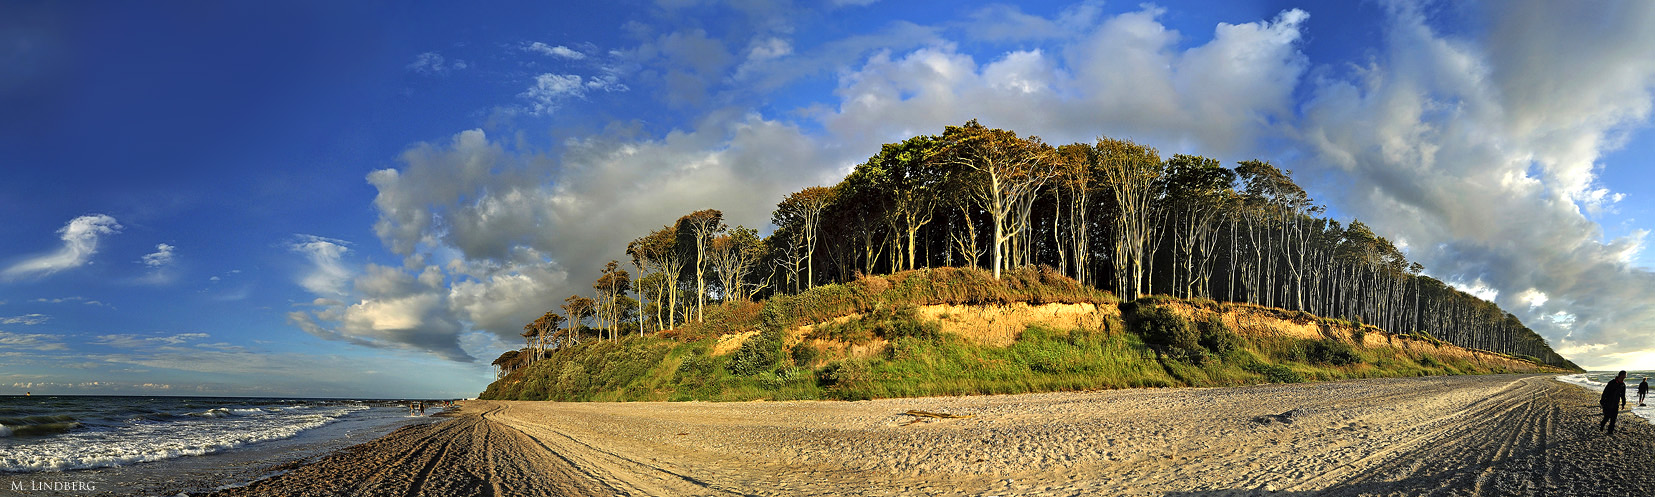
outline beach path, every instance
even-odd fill
[[[221,495],[1001,495],[1641,495],[1653,490],[1655,428],[1623,412],[1620,432],[1610,437],[1597,432],[1596,394],[1543,376],[1498,375],[1343,381],[1331,383],[1192,389],[1154,389],[837,402],[645,403],[467,402],[457,419],[409,428]]]

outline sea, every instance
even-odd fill
[[[286,463],[316,458],[340,448],[364,442],[411,424],[435,421],[436,409],[428,406],[423,415],[409,409],[409,401],[399,400],[34,395],[30,396],[0,396],[0,495],[190,495],[238,485],[279,473]]]
[[[1647,420],[1655,421],[1655,371],[1628,371],[1627,377],[1625,381],[1627,389],[1627,404],[1630,408],[1630,412]],[[1558,379],[1564,382],[1578,385],[1595,393],[1601,394],[1609,381],[1614,379],[1619,371],[1593,371],[1591,372],[1560,376]],[[1652,391],[1646,399],[1645,406],[1638,406],[1636,391],[1639,381],[1644,378],[1648,378],[1651,382]]]

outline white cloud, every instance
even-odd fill
[[[583,98],[590,92],[608,92],[627,91],[627,86],[619,82],[615,75],[604,75],[587,78],[573,74],[556,74],[549,73],[536,76],[534,85],[518,96],[531,102],[527,109],[531,114],[542,115],[553,113],[565,100]]]
[[[1498,289],[1493,288],[1486,283],[1479,279],[1470,283],[1466,283],[1457,281],[1450,281],[1446,282],[1449,286],[1480,299],[1487,301],[1495,301],[1500,293]]]
[[[79,302],[88,305],[103,307],[112,307],[107,304],[97,300],[90,300],[80,296],[70,296],[72,297],[54,298],[39,298],[31,300],[31,302],[38,303],[58,304]]]
[[[451,62],[436,52],[425,52],[416,56],[413,62],[405,66],[407,70],[422,74],[433,75],[445,75],[452,71],[464,70],[470,65],[464,60],[456,59]]]
[[[749,61],[759,61],[777,58],[791,54],[793,50],[790,42],[784,39],[776,37],[770,37],[760,40],[756,40],[749,49],[748,54]]]
[[[320,307],[293,322],[348,339],[388,341],[367,332],[438,320],[448,329],[485,330],[508,342],[527,319],[583,288],[604,261],[621,258],[623,243],[694,209],[720,208],[734,224],[763,225],[778,198],[802,186],[830,183],[880,144],[974,119],[1063,143],[1110,135],[1224,159],[1283,157],[1312,191],[1398,240],[1432,272],[1500,301],[1568,352],[1609,358],[1601,344],[1649,343],[1655,314],[1642,304],[1655,290],[1655,277],[1627,266],[1643,248],[1644,232],[1601,243],[1601,230],[1581,213],[1612,210],[1623,194],[1596,182],[1597,159],[1649,116],[1652,67],[1651,7],[1642,5],[1611,16],[1542,2],[1489,8],[1490,27],[1480,40],[1434,33],[1410,3],[1389,3],[1385,42],[1363,66],[1313,68],[1299,48],[1310,15],[1294,8],[1265,21],[1216,25],[1209,40],[1195,45],[1162,23],[1157,6],[1107,17],[1095,2],[1077,5],[1052,18],[1028,15],[1013,7],[985,7],[960,26],[971,40],[949,41],[943,29],[896,21],[876,33],[799,47],[786,31],[756,30],[731,43],[698,30],[636,31],[639,47],[609,52],[619,68],[594,76],[566,72],[541,74],[521,97],[537,115],[598,91],[622,91],[618,74],[629,74],[672,107],[711,108],[691,124],[645,138],[626,126],[563,141],[554,152],[526,152],[480,130],[463,131],[440,144],[417,144],[403,153],[400,166],[368,175],[377,192],[375,233],[393,252],[417,263],[356,278],[356,296]],[[746,112],[734,103],[821,73],[838,78],[832,100],[788,115],[805,123]],[[1039,45],[981,57],[958,48],[984,41],[1039,41]],[[462,342],[478,336],[455,330]]]
[[[542,42],[533,42],[524,46],[523,50],[571,60],[581,60],[586,58],[586,54],[560,45],[556,46],[551,46]]]
[[[172,267],[175,258],[174,251],[176,247],[167,243],[156,244],[156,251],[145,255],[138,263],[148,266],[148,272],[144,276],[133,279],[132,283],[151,285],[167,285],[176,280],[176,272]]]
[[[35,313],[25,315],[6,317],[0,317],[0,324],[7,324],[35,325],[42,324],[51,318],[47,315]]]
[[[1012,51],[984,64],[950,44],[938,44],[905,53],[878,52],[859,67],[841,73],[837,108],[818,117],[847,146],[867,147],[917,133],[939,133],[941,126],[978,118],[987,125],[1038,134],[1053,143],[1088,142],[1100,134],[1128,137],[1176,151],[1187,150],[1220,157],[1252,151],[1260,139],[1285,133],[1269,123],[1293,118],[1292,93],[1309,63],[1296,47],[1307,14],[1297,10],[1284,11],[1270,22],[1218,25],[1210,42],[1181,50],[1180,35],[1158,22],[1162,10],[1151,8],[1110,17],[1081,31],[1062,34],[1063,43],[1049,50]]]
[[[1533,288],[1529,288],[1520,293],[1517,297],[1518,301],[1525,303],[1532,308],[1545,305],[1549,298],[1545,293]]]
[[[1387,4],[1384,41],[1371,63],[1342,75],[1333,72],[1315,81],[1296,131],[1308,154],[1294,169],[1315,174],[1335,174],[1332,185],[1356,185],[1339,205],[1382,232],[1417,241],[1410,257],[1451,278],[1480,281],[1503,298],[1498,303],[1558,345],[1557,350],[1589,368],[1621,363],[1620,351],[1655,348],[1655,309],[1647,304],[1655,291],[1655,273],[1630,266],[1644,244],[1645,230],[1605,241],[1602,228],[1585,214],[1606,208],[1620,195],[1598,183],[1599,159],[1649,121],[1655,70],[1655,4],[1635,3],[1612,9],[1588,9],[1542,1],[1519,1],[1470,10],[1489,29],[1467,34],[1437,32],[1418,6],[1405,1]]]
[[[176,346],[192,341],[207,338],[211,335],[204,333],[180,333],[171,335],[148,336],[133,334],[108,334],[95,337],[93,344],[127,349],[153,347]]]
[[[67,350],[67,346],[57,336],[45,334],[22,334],[0,331],[0,348],[7,348],[28,351],[60,351]]]
[[[91,263],[91,257],[96,254],[100,237],[118,233],[122,228],[113,217],[101,214],[94,214],[75,218],[57,232],[63,243],[63,248],[51,253],[35,256],[14,264],[0,273],[0,279],[13,280],[28,277],[40,277]]]
[[[140,263],[153,268],[159,268],[170,264],[173,260],[175,247],[166,243],[156,244],[156,252],[145,255],[142,259]]]
[[[1097,23],[1097,19],[1102,16],[1102,2],[1089,0],[1067,8],[1056,18],[1050,19],[1022,12],[1016,5],[998,4],[981,8],[970,14],[971,21],[962,27],[975,39],[994,41],[1026,41],[1069,38],[1085,32]]]
[[[811,136],[798,125],[750,113],[712,112],[688,129],[675,129],[657,138],[638,138],[625,128],[565,141],[558,156],[520,152],[478,130],[463,131],[439,144],[419,143],[404,151],[399,168],[374,171],[367,180],[377,188],[375,232],[390,250],[416,263],[401,269],[372,267],[356,280],[355,304],[332,302],[290,315],[290,322],[319,336],[382,347],[393,339],[375,332],[416,327],[437,319],[445,325],[443,336],[471,336],[457,329],[487,331],[506,343],[514,342],[523,325],[573,293],[590,293],[589,282],[606,260],[623,258],[624,243],[696,209],[720,208],[731,225],[764,226],[777,200],[804,186],[833,183],[877,145],[981,116],[992,125],[1043,132],[1056,126],[1060,135],[1088,141],[1104,126],[1127,130],[1142,111],[1169,115],[1159,129],[1166,135],[1229,144],[1253,137],[1230,129],[1289,111],[1292,82],[1306,65],[1294,47],[1303,13],[1290,10],[1273,22],[1220,26],[1212,42],[1190,50],[1177,49],[1177,36],[1156,24],[1154,10],[1122,16],[1072,34],[1072,43],[1057,49],[1012,52],[983,65],[941,42],[903,54],[878,52],[858,67],[841,72],[837,111],[816,111],[826,135]],[[745,54],[749,64],[735,69],[723,43],[699,31],[680,31],[661,36],[623,55],[657,72],[675,102],[684,103],[706,98],[707,84],[727,73],[763,80],[790,68],[807,72],[868,53],[885,41],[901,48],[936,40],[934,29],[901,23],[884,32],[829,43],[807,54],[794,54],[792,44],[779,37],[755,37]],[[576,74],[543,74],[526,95],[541,113],[594,90],[593,81]],[[1138,60],[1136,80],[1080,66],[1096,62],[1094,51]],[[1162,87],[1153,107],[1137,106],[1133,89]],[[1242,86],[1237,92],[1209,91],[1201,83],[1214,80]],[[1244,56],[1244,63],[1203,66],[1220,58]],[[447,282],[446,290],[412,282],[417,273],[422,281]],[[1038,109],[1061,113],[1055,121]],[[673,74],[696,81],[673,83]]]
[[[438,265],[405,270],[374,269],[356,284],[362,294],[403,295],[418,273],[423,289],[450,282],[442,292],[450,319],[472,330],[487,331],[504,341],[515,341],[524,323],[553,308],[567,295],[590,293],[589,282],[606,260],[624,258],[624,243],[692,211],[707,208],[724,209],[731,224],[763,227],[777,198],[800,187],[830,181],[845,164],[791,126],[750,115],[735,123],[718,123],[705,129],[671,133],[663,139],[638,141],[612,136],[595,136],[569,142],[560,160],[515,153],[477,129],[458,133],[444,145],[417,144],[403,154],[404,168],[374,171],[368,181],[380,190],[375,205],[381,214],[375,228],[385,246],[411,260],[436,260]],[[774,168],[774,157],[790,157],[794,169]]]
[[[405,349],[428,352],[450,360],[469,362],[475,359],[459,347],[458,339],[465,329],[449,309],[447,290],[439,287],[442,281],[440,269],[426,266],[417,276],[395,268],[369,263],[362,274],[355,274],[335,264],[338,272],[319,269],[329,264],[314,261],[317,252],[331,253],[334,246],[323,246],[310,253],[317,268],[301,284],[320,297],[313,301],[309,311],[292,311],[287,316],[290,323],[317,337],[377,348]],[[350,304],[328,297],[335,296],[356,301]],[[352,291],[345,290],[348,282]]]
[[[344,295],[351,273],[342,260],[342,256],[348,251],[348,242],[310,235],[299,235],[298,240],[289,245],[290,250],[304,254],[312,265],[299,279],[299,285],[315,294],[340,296]]]

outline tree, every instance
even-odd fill
[[[1495,305],[1428,277],[1389,241],[1358,220],[1346,225],[1325,217],[1287,172],[1263,161],[1245,161],[1228,170],[1214,160],[1194,155],[1175,155],[1163,162],[1154,147],[1102,137],[1094,144],[1070,144],[1054,150],[1038,140],[973,122],[945,128],[941,136],[919,136],[886,145],[834,186],[808,188],[783,198],[772,217],[777,229],[764,241],[744,226],[727,232],[718,210],[697,211],[629,243],[625,249],[642,277],[632,280],[612,262],[595,285],[598,300],[571,297],[565,304],[570,326],[551,343],[573,345],[587,316],[616,337],[637,308],[640,333],[650,312],[659,330],[677,325],[679,319],[702,319],[706,299],[749,300],[765,289],[796,291],[827,281],[942,264],[991,267],[996,277],[1015,264],[1051,264],[1085,285],[1109,286],[1127,300],[1160,290],[1189,298],[1218,297],[1356,320],[1399,332],[1417,331],[1464,346],[1532,356],[1551,364],[1574,367],[1518,320]],[[528,349],[514,360],[527,361],[549,343],[540,329],[556,329],[559,317],[551,313],[524,328]],[[637,288],[637,301],[625,295],[628,284]],[[678,306],[696,291],[695,305]],[[1109,266],[1093,264],[1104,253]]]
[[[813,287],[815,281],[814,274],[814,256],[819,226],[823,212],[833,200],[834,190],[830,188],[815,186],[790,194],[778,206],[772,217],[772,223],[778,226],[789,225],[798,225],[796,242],[802,247],[800,251],[804,257],[807,288]]]
[[[1186,298],[1210,295],[1206,283],[1211,278],[1209,265],[1218,237],[1216,227],[1219,218],[1235,194],[1231,189],[1235,176],[1233,172],[1220,166],[1218,160],[1197,156],[1179,154],[1166,161],[1166,197],[1170,211],[1169,220],[1173,226],[1174,257],[1173,276],[1175,287]]]
[[[531,356],[531,361],[543,357],[544,351],[547,341],[551,339],[562,324],[563,317],[552,311],[548,311],[526,326],[523,335],[528,342],[527,348],[535,353]]]
[[[607,263],[600,276],[594,283],[593,287],[596,292],[595,307],[595,317],[602,329],[606,331],[611,339],[618,339],[618,329],[623,307],[620,300],[631,288],[631,279],[627,271],[619,267],[618,261],[613,260]]]
[[[580,342],[580,329],[586,317],[590,315],[595,307],[595,303],[592,299],[576,295],[572,295],[565,299],[565,303],[562,307],[566,314],[569,327],[565,332],[565,338],[560,342],[566,342],[567,345],[574,345]]]
[[[725,301],[738,300],[746,300],[759,288],[753,288],[750,292],[746,280],[749,275],[765,256],[765,248],[762,241],[758,238],[756,230],[738,226],[727,233],[714,239],[711,244],[709,259],[719,278],[723,296]]]
[[[1052,164],[1055,151],[1035,137],[1019,138],[1015,132],[984,127],[974,119],[961,126],[947,126],[941,139],[939,161],[959,167],[969,174],[967,188],[979,206],[988,212],[992,220],[993,239],[991,268],[996,279],[1006,266],[1005,253],[1008,242],[1026,228],[1027,212],[1034,196],[1042,185],[1055,174]]]
[[[1278,226],[1281,231],[1280,243],[1276,243],[1272,258],[1279,253],[1287,266],[1286,271],[1291,280],[1291,294],[1283,297],[1291,297],[1293,306],[1303,308],[1303,292],[1304,246],[1308,233],[1304,225],[1308,213],[1312,208],[1312,201],[1306,192],[1290,179],[1291,171],[1282,171],[1266,161],[1251,160],[1239,162],[1236,173],[1243,183],[1247,194],[1261,200],[1266,207],[1265,218]],[[1266,302],[1274,304],[1273,296]],[[1274,288],[1273,284],[1265,288]]]
[[[643,288],[649,288],[655,293],[651,300],[656,302],[656,307],[660,310],[662,301],[666,304],[664,312],[656,312],[657,324],[658,329],[670,329],[676,327],[675,314],[678,293],[675,287],[687,261],[683,251],[677,246],[678,238],[676,225],[668,225],[630,242],[627,247],[627,254],[632,257],[635,263],[663,276],[651,279],[653,285],[645,286],[642,280],[648,276],[641,277],[639,282],[640,296],[643,296]]]
[[[860,175],[865,178],[869,189],[888,201],[883,217],[891,228],[902,256],[891,270],[915,269],[919,231],[934,220],[937,205],[943,196],[941,191],[950,180],[949,170],[939,159],[939,141],[937,137],[922,135],[897,143],[883,145],[880,152],[852,171],[852,176]],[[851,178],[847,177],[846,183],[851,183]]]
[[[1059,199],[1053,226],[1054,237],[1061,234],[1063,226],[1067,226],[1067,237],[1055,244],[1058,251],[1060,270],[1066,268],[1069,261],[1073,261],[1073,277],[1084,285],[1090,283],[1089,273],[1090,225],[1087,217],[1091,206],[1090,198],[1097,166],[1097,155],[1092,147],[1079,143],[1058,147],[1055,162],[1057,175],[1054,179],[1058,187],[1057,195],[1067,195],[1067,204]],[[1061,217],[1066,212],[1068,216],[1067,224],[1062,222]]]
[[[680,218],[677,224],[677,231],[680,249],[693,247],[695,255],[695,273],[697,296],[696,318],[699,323],[703,318],[703,310],[707,293],[705,279],[707,252],[708,245],[714,236],[726,229],[721,211],[712,209],[697,211]],[[685,237],[690,238],[689,243],[683,243]]]
[[[1155,194],[1162,175],[1162,164],[1156,149],[1125,140],[1100,137],[1094,147],[1099,158],[1100,174],[1103,183],[1113,196],[1117,210],[1113,229],[1114,241],[1112,261],[1116,278],[1116,293],[1122,297],[1134,299],[1149,292],[1145,283],[1146,260],[1154,249],[1150,237],[1159,204]]]
[[[517,368],[520,363],[520,359],[521,352],[518,350],[508,350],[503,353],[490,364],[496,367],[496,378],[499,379]]]

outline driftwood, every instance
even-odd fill
[[[910,425],[925,420],[926,418],[939,419],[963,419],[972,417],[975,415],[961,415],[914,410],[909,410],[903,414],[913,416],[916,418],[901,426]]]

